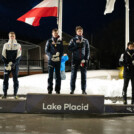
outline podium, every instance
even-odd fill
[[[0,113],[25,113],[26,100],[24,99],[0,99]]]
[[[130,105],[118,104],[108,104],[106,105],[105,106],[105,113],[132,113],[130,114],[134,113],[134,105]]]
[[[59,113],[63,114],[74,113],[104,113],[104,96],[98,95],[63,95],[65,94],[58,95],[54,94],[50,95],[46,94],[27,94],[26,107],[27,114],[28,113]]]
[[[76,114],[74,113],[83,114],[107,114],[112,113],[110,114],[119,113],[117,114],[122,113],[126,114],[131,113],[129,114],[134,114],[134,105],[113,104],[105,104],[104,106],[104,96],[102,95],[82,95],[76,94],[72,95],[68,94],[50,94],[52,95],[46,94],[35,94],[31,93],[26,95],[26,99],[12,99],[6,98],[8,99],[0,99],[0,113],[19,113],[44,114]]]

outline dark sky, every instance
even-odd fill
[[[104,12],[105,8],[106,0],[62,0],[64,1],[63,8],[63,31],[66,33],[73,35],[75,34],[74,32],[75,26],[80,25],[84,28],[84,32],[89,35],[93,34],[98,32],[104,28],[110,23],[115,20],[119,20],[120,19],[124,20],[125,18],[125,7],[124,0],[116,0],[114,13],[104,16]],[[43,0],[0,0],[0,31],[7,33],[10,31],[15,31],[18,36],[18,38],[25,38],[26,40],[31,39],[39,41],[41,41],[51,37],[51,29],[57,27],[56,22],[56,18],[52,17],[44,18],[41,19],[39,27],[34,27],[22,22],[16,21],[17,19],[18,18],[24,14],[36,5],[42,1]],[[134,9],[134,0],[130,0],[130,14]]]

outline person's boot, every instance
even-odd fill
[[[56,91],[56,94],[60,94],[60,91]]]
[[[125,104],[126,106],[127,102],[127,97],[124,93],[123,98],[123,104]]]
[[[82,94],[86,94],[85,95],[87,94],[85,90],[82,90]]]
[[[15,94],[14,99],[18,99],[20,98],[16,95]]]
[[[60,94],[60,86],[57,86],[56,84],[55,89],[56,94]]]
[[[52,94],[52,90],[48,90],[48,94]]]
[[[2,99],[6,99],[7,97],[7,93],[3,93],[5,94],[1,96]]]
[[[14,95],[13,93],[14,99],[19,99],[18,95],[17,97],[17,92],[16,91],[18,90],[14,90]]]
[[[52,88],[48,87],[48,94],[52,94],[52,90],[54,90]]]
[[[73,89],[70,93],[70,94],[74,94],[74,90]]]
[[[7,97],[8,96],[4,95],[0,97],[3,99],[6,99]]]
[[[7,88],[4,84],[3,87],[3,93],[4,93],[1,97],[2,99],[6,99],[7,98],[7,94],[8,86]]]

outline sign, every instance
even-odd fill
[[[64,94],[60,95],[52,94],[53,95],[43,94],[28,94],[27,97],[26,107],[26,111],[29,113],[103,113],[104,111],[104,96],[98,95],[62,95]]]

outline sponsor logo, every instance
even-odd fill
[[[83,104],[83,103],[79,105],[75,105],[70,103],[69,104],[67,103],[63,105],[58,105],[53,103],[51,104],[47,104],[43,103],[42,107],[43,105],[43,110],[64,110],[77,111],[88,111],[89,109],[89,104]]]

